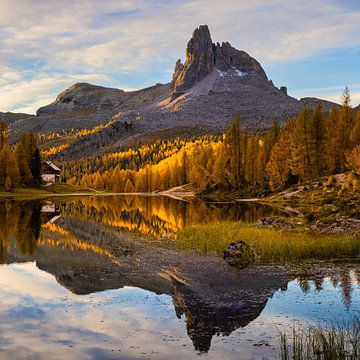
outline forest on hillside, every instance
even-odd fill
[[[63,164],[63,173],[68,183],[101,190],[108,190],[116,192],[141,192],[160,191],[190,183],[199,192],[251,190],[258,193],[272,191],[279,191],[294,183],[307,181],[334,174],[349,171],[347,186],[356,190],[360,185],[360,111],[354,111],[350,105],[350,94],[347,88],[344,93],[341,107],[332,109],[329,113],[323,112],[320,105],[314,110],[304,107],[296,118],[290,118],[282,128],[276,121],[267,133],[249,135],[241,127],[241,119],[237,117],[226,133],[221,136],[209,135],[194,139],[180,139],[161,141],[135,149],[103,156],[85,158]]]
[[[119,192],[147,192],[168,190],[174,187],[189,184],[199,193],[245,191],[257,194],[280,191],[295,183],[313,180],[328,176],[331,184],[331,175],[348,171],[348,180],[345,186],[356,191],[360,186],[360,109],[353,110],[350,105],[350,92],[346,89],[344,93],[342,106],[325,113],[319,104],[314,110],[304,107],[296,118],[290,118],[282,128],[275,120],[270,130],[265,133],[248,134],[241,126],[241,119],[236,117],[227,132],[221,135],[207,135],[202,137],[155,141],[151,144],[130,148],[128,150],[83,158],[61,163],[63,179],[69,183],[89,188]],[[37,136],[31,133],[24,133],[13,148],[8,145],[8,132],[6,123],[0,122],[0,187],[8,191],[19,185],[32,186],[41,183],[41,156],[38,146]]]
[[[41,173],[42,163],[40,151],[37,144],[37,136],[31,132],[22,134],[15,146],[11,148],[8,143],[8,130],[7,125],[4,121],[0,121],[0,189],[11,191],[18,185],[29,186],[38,186],[41,182]]]

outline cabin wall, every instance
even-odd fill
[[[53,174],[42,174],[42,180],[47,183],[51,183],[60,182],[60,176]]]
[[[43,167],[42,170],[43,174],[54,174],[59,175],[60,173],[59,171],[55,170],[49,166],[45,166],[47,167]]]

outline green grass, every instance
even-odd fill
[[[305,330],[298,329],[294,329],[291,338],[284,332],[280,332],[280,358],[283,360],[288,360],[292,359],[297,360],[356,360],[360,359],[360,323],[357,319],[351,325],[333,326],[329,328],[311,327]]]
[[[42,196],[50,194],[49,193],[49,192],[40,188],[34,188],[23,187],[19,188],[15,188],[12,192],[4,191],[0,191],[0,197],[5,197],[3,198],[9,197],[25,199],[29,198],[30,199],[34,197]]]
[[[315,259],[324,260],[346,258],[355,258],[360,257],[360,236],[347,236],[316,234],[312,234],[300,230],[282,231],[271,229],[257,228],[250,224],[246,224],[241,222],[218,222],[204,225],[194,225],[186,227],[178,232],[176,236],[176,242],[178,247],[182,249],[194,250],[202,254],[215,252],[221,255],[224,249],[233,241],[242,240],[247,243],[255,246],[260,256],[260,261],[269,262],[279,260],[294,260]]]
[[[55,183],[48,186],[42,186],[41,189],[43,189],[49,192],[57,194],[78,193],[86,193],[93,192],[93,191],[83,187],[76,185],[72,185],[65,183]]]
[[[29,200],[46,197],[53,195],[62,194],[67,195],[65,194],[84,193],[92,193],[93,191],[79,186],[75,186],[63,183],[65,184],[52,184],[49,186],[42,185],[39,187],[19,187],[10,192],[4,191],[0,191],[0,198],[12,198],[24,200]]]

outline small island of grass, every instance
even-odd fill
[[[260,260],[264,262],[289,261],[295,261],[311,259],[325,260],[338,259],[349,259],[360,258],[360,236],[347,234],[324,234],[304,231],[301,227],[290,230],[285,230],[281,231],[268,228],[259,228],[253,225],[240,222],[223,222],[188,226],[178,232],[176,239],[177,245],[182,249],[195,250],[202,254],[214,252],[222,256],[223,251],[230,243],[242,240],[246,243],[254,246],[259,254]]]

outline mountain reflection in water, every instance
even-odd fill
[[[187,334],[192,341],[195,349],[204,352],[209,350],[213,335],[229,335],[235,330],[246,326],[259,316],[269,300],[277,290],[287,288],[289,277],[280,268],[273,266],[252,266],[240,272],[236,272],[214,254],[205,257],[192,253],[179,251],[175,248],[163,245],[160,239],[139,238],[138,234],[166,234],[187,225],[222,220],[233,220],[256,221],[260,216],[270,215],[273,210],[248,204],[207,204],[198,199],[187,203],[167,198],[153,197],[81,197],[59,203],[30,201],[23,203],[7,200],[0,204],[1,239],[0,244],[0,262],[6,264],[35,261],[38,268],[55,276],[57,282],[75,294],[84,295],[106,290],[123,288],[129,286],[171,296],[177,318],[185,316]],[[330,277],[334,285],[342,287],[344,303],[348,308],[351,304],[352,281],[355,276],[359,282],[360,272],[350,272],[346,270],[340,271],[312,274],[302,270],[291,275],[289,279],[297,279],[304,292],[308,291],[313,281],[320,292],[324,277]]]

